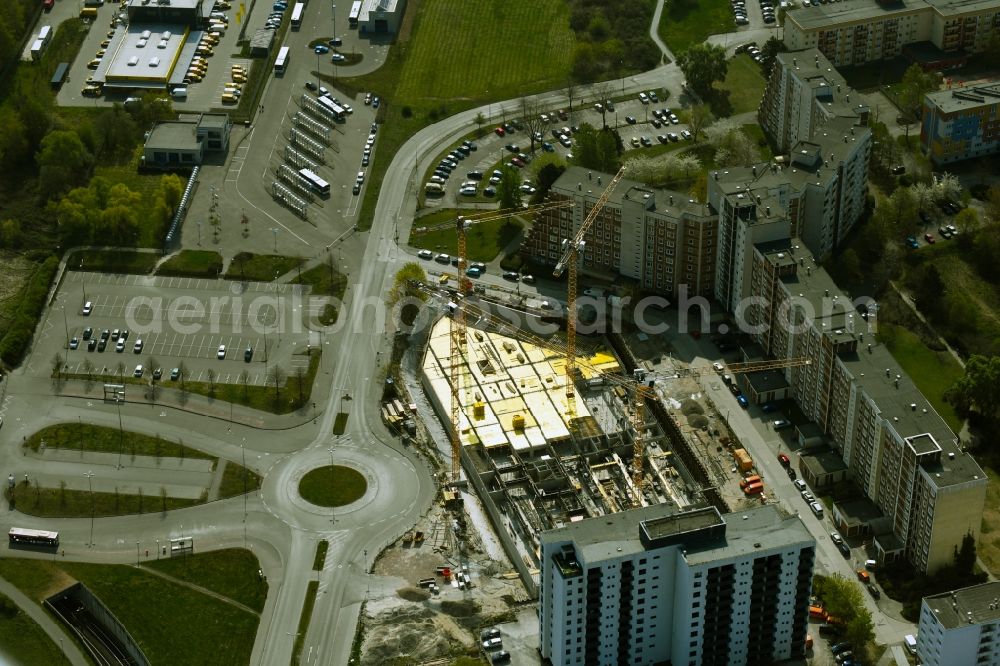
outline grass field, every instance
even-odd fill
[[[519,219],[515,218],[510,220],[493,220],[471,226],[466,232],[467,252],[469,260],[487,262],[492,261],[506,246],[520,234],[524,223]],[[412,235],[412,242],[416,246],[438,252],[457,254],[457,233],[451,226],[434,231]],[[414,225],[430,227],[454,219],[464,211],[453,209],[444,209],[418,219]]]
[[[14,664],[57,666],[70,663],[59,648],[37,624],[4,595],[0,594],[0,662],[7,663],[6,659],[12,659]]]
[[[263,609],[269,585],[258,576],[259,562],[252,552],[242,549],[225,549],[182,557],[150,561],[144,565],[181,580],[206,588],[242,604],[259,612]]]
[[[316,551],[314,557],[313,570],[318,571],[322,570],[325,562],[325,558],[328,550],[329,544],[328,540],[321,540],[317,545]]]
[[[296,634],[291,657],[291,664],[296,665],[300,663],[300,658],[306,632],[309,626],[318,591],[319,581],[310,581],[307,587],[307,591],[300,617],[298,629]]]
[[[257,254],[242,252],[233,257],[225,275],[227,279],[258,281],[269,282],[300,265],[304,260],[300,257],[292,257],[276,255]]]
[[[62,448],[82,451],[112,453],[118,453],[122,442],[125,455],[140,455],[206,459],[212,460],[216,458],[201,451],[173,441],[132,432],[124,432],[124,438],[118,429],[87,424],[71,423],[64,423],[45,427],[28,437],[25,446],[37,452],[44,441],[46,448]]]
[[[237,462],[228,461],[224,470],[222,479],[219,490],[219,498],[222,499],[244,494],[244,487],[247,492],[252,492],[260,487],[261,477],[255,472],[245,468]],[[244,478],[244,470],[246,473]]]
[[[363,475],[351,468],[338,465],[316,468],[304,475],[299,484],[299,493],[306,500],[318,506],[329,507],[343,506],[351,503],[363,496],[368,486]]]
[[[221,255],[213,251],[189,250],[184,250],[164,262],[157,271],[157,275],[171,276],[214,278],[218,276],[221,271],[223,263]]]
[[[201,663],[206,658],[215,666],[244,666],[249,663],[259,618],[254,614],[129,565],[102,565],[0,557],[0,575],[38,602],[76,581],[84,582],[123,623],[153,664],[182,664]]]
[[[895,359],[910,376],[916,385],[955,433],[961,430],[963,423],[950,404],[943,399],[944,392],[963,374],[962,368],[954,358],[946,352],[936,352],[928,348],[917,335],[904,328],[882,323],[879,328],[879,336],[885,343]]]
[[[5,491],[5,497],[13,500],[17,510],[27,515],[56,518],[86,518],[91,516],[92,508],[94,517],[105,517],[160,512],[190,507],[203,503],[204,499],[175,498],[158,495],[139,495],[124,491],[119,493],[94,492],[92,496],[88,490],[77,490],[46,487],[39,487],[18,485],[13,491],[9,489]]]
[[[159,254],[121,250],[84,250],[73,254],[68,267],[72,269],[100,272],[135,274],[149,274],[160,258]]]
[[[762,74],[760,66],[745,54],[740,54],[730,61],[725,80],[715,86],[728,93],[728,97],[732,115],[748,112],[756,111],[764,91],[766,82]]]
[[[510,0],[506,2],[464,2],[460,0],[424,0],[413,7],[384,65],[374,73],[360,77],[338,78],[336,87],[356,96],[370,90],[380,95],[385,103],[378,114],[384,128],[380,133],[380,146],[370,172],[370,184],[365,190],[359,224],[363,230],[370,226],[381,182],[389,163],[401,145],[423,127],[464,109],[501,99],[508,99],[564,86],[568,82],[576,39],[569,27],[567,4],[561,0]]]
[[[660,37],[674,54],[678,56],[696,43],[704,42],[709,35],[730,32],[734,30],[733,16],[729,3],[724,0],[700,0],[696,2],[679,3],[675,0],[667,0],[658,28]]]

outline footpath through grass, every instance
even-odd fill
[[[258,573],[260,567],[258,559],[248,550],[233,548],[192,555],[146,562],[144,566],[160,571],[175,578],[206,588],[253,609],[259,613],[263,610],[269,586]]]
[[[357,97],[370,90],[381,96],[379,144],[364,195],[359,225],[362,230],[370,227],[381,184],[389,164],[401,146],[421,128],[463,110],[495,100],[516,98],[530,94],[564,87],[569,80],[576,39],[569,26],[568,5],[562,0],[507,0],[503,2],[468,2],[461,0],[424,0],[410,8],[397,40],[381,69],[362,77],[338,77],[335,87]]]
[[[927,347],[916,334],[907,329],[882,322],[879,327],[879,338],[884,342],[894,358],[913,380],[916,385],[953,431],[957,433],[962,429],[963,422],[950,404],[944,400],[944,394],[963,374],[962,366],[947,352],[936,352]]]
[[[120,565],[101,565],[32,559],[0,558],[0,575],[38,602],[78,581],[88,586],[124,625],[153,664],[178,664],[211,663],[215,666],[245,666],[249,663],[259,620],[257,615],[132,566]],[[55,663],[47,661],[33,661],[28,663]]]
[[[663,11],[658,29],[661,38],[676,57],[695,44],[705,42],[709,35],[726,33],[734,30],[733,16],[730,5],[726,0],[667,0]]]
[[[59,648],[42,629],[41,627],[7,597],[0,593],[0,647],[0,658],[11,659],[13,663],[31,666],[42,664],[53,666],[70,663]]]

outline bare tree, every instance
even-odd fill
[[[86,374],[88,382],[92,379],[92,374],[95,369],[93,363],[89,359],[85,359],[81,364],[80,368],[82,372]]]
[[[609,84],[603,83],[594,87],[601,104],[602,124],[603,129],[607,127],[606,115],[607,113],[607,103],[610,99],[612,94],[612,90]]]
[[[152,373],[154,373],[158,366],[158,361],[154,355],[150,354],[147,358],[147,366],[152,377]]]
[[[578,87],[576,83],[573,79],[569,79],[566,86],[566,94],[568,101],[568,111],[571,115],[573,111],[573,103],[575,95],[577,91]]]
[[[243,386],[243,390],[244,400],[248,400],[248,388],[249,374],[248,370],[244,369],[240,374],[238,380]]]
[[[117,374],[119,378],[119,382],[123,382],[124,378],[124,373],[126,369],[125,363],[123,361],[119,361],[115,367],[115,374]]]
[[[210,385],[210,395],[214,397],[215,393],[215,388],[216,372],[213,368],[209,368],[206,373],[208,381]]]
[[[280,399],[281,388],[285,381],[286,377],[284,369],[280,365],[275,365],[268,371],[267,380],[274,388],[275,393],[274,397],[276,402]]]
[[[181,362],[177,367],[180,381],[181,383],[181,390],[185,392],[186,388],[185,383],[187,375],[187,367],[185,363]]]
[[[693,106],[690,112],[689,126],[693,140],[696,144],[703,129],[714,122],[714,117],[709,107],[705,104],[698,104]]]
[[[300,404],[304,399],[304,385],[307,372],[306,367],[300,365],[295,368],[294,375],[297,383],[299,400]]]
[[[487,120],[482,112],[478,112],[475,117],[474,120],[477,126],[477,136],[482,136],[482,126]]]
[[[541,119],[541,111],[540,107],[535,99],[526,97],[522,97],[520,101],[520,109],[524,126],[530,137],[530,152],[534,152],[537,139],[541,135],[545,125]]]
[[[52,373],[57,379],[61,379],[63,370],[64,362],[64,358],[61,353],[57,353],[51,358],[52,368]]]

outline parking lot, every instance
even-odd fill
[[[120,362],[130,376],[136,364],[143,364],[145,377],[157,367],[163,368],[163,381],[169,381],[170,370],[184,363],[189,381],[207,381],[211,369],[217,383],[242,383],[241,375],[246,370],[248,385],[265,385],[268,369],[279,365],[288,375],[308,366],[309,333],[303,318],[310,308],[294,285],[200,279],[101,274],[69,272],[66,277],[38,337],[28,369],[47,376],[51,370],[50,358],[62,353],[69,374],[88,374],[86,362],[90,361],[92,374],[117,374]],[[118,329],[125,340],[118,345],[113,333]],[[90,303],[90,315],[84,315],[84,304]],[[99,344],[104,331],[108,331],[104,345]],[[77,348],[71,349],[75,337]]]

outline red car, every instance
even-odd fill
[[[934,244],[936,241],[935,237],[931,233],[927,233],[923,236],[928,244]]]
[[[788,456],[783,453],[778,454],[778,458],[783,467],[788,467],[790,464],[790,460]]]
[[[499,126],[497,127],[496,127],[494,131],[498,136],[503,137],[505,136],[506,132],[504,128]]]

